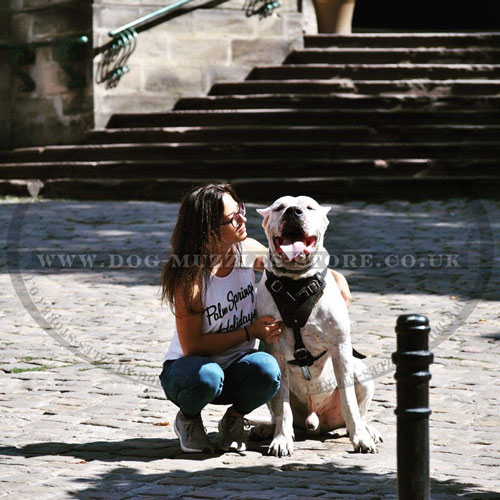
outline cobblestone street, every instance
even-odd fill
[[[314,440],[297,432],[293,457],[279,458],[266,455],[267,443],[250,443],[246,453],[183,454],[172,426],[178,409],[166,399],[158,380],[162,359],[171,339],[174,320],[168,306],[161,306],[159,283],[161,269],[177,214],[178,204],[147,202],[88,202],[17,199],[0,199],[0,325],[2,358],[0,362],[0,497],[19,499],[267,499],[396,499],[396,390],[391,355],[396,348],[394,328],[398,315],[413,312],[427,315],[432,328],[431,347],[435,357],[430,385],[431,499],[500,499],[500,307],[500,202],[456,199],[446,201],[365,203],[361,202],[332,203],[326,246],[332,257],[330,264],[347,277],[354,298],[350,309],[353,345],[365,355],[375,377],[375,397],[368,415],[385,438],[376,455],[355,454],[344,431]],[[228,407],[209,405],[202,414],[210,437],[215,443],[218,422]],[[265,242],[257,205],[249,204],[248,235]],[[264,420],[270,414],[263,406],[249,416]]]

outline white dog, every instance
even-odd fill
[[[323,246],[324,234],[329,222],[327,217],[330,207],[323,207],[310,197],[302,196],[297,197],[285,196],[275,201],[270,207],[257,211],[264,217],[263,226],[270,246],[263,276],[258,288],[257,316],[270,315],[285,321],[286,325],[278,343],[263,346],[278,360],[282,374],[280,391],[268,404],[272,417],[272,424],[255,426],[251,434],[254,439],[267,439],[274,435],[268,452],[279,457],[293,454],[294,427],[316,435],[346,426],[355,451],[374,453],[381,437],[377,430],[365,424],[366,413],[372,398],[374,386],[372,379],[361,376],[369,373],[365,364],[353,356],[347,307],[333,276],[327,268],[329,257]]]

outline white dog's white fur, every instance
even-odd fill
[[[350,333],[350,323],[346,304],[331,272],[327,272],[324,292],[301,331],[303,342],[314,357],[328,351],[309,368],[313,378],[310,382],[304,378],[301,368],[287,362],[294,359],[294,337],[292,328],[284,327],[278,343],[265,345],[265,349],[277,359],[282,373],[280,390],[268,404],[273,419],[272,424],[256,426],[252,431],[253,437],[260,439],[273,437],[268,453],[278,456],[292,455],[293,451],[294,427],[317,435],[346,426],[355,451],[376,452],[376,443],[381,440],[380,434],[374,428],[367,425],[365,419],[367,410],[372,398],[374,386],[372,379],[362,381],[362,372],[367,373],[365,364],[353,357]],[[310,197],[302,196],[297,197],[285,196],[275,201],[270,207],[258,211],[264,218],[262,223],[268,239],[270,252],[264,267],[276,275],[300,279],[312,276],[327,267],[329,258],[323,244],[324,234],[329,222],[327,217],[330,207],[323,207]],[[275,240],[282,235],[284,213],[290,207],[299,207],[303,213],[299,222],[305,235],[317,238],[312,250],[293,261],[289,261],[279,249],[280,240]],[[258,287],[257,316],[269,315],[281,320],[281,315],[270,293],[265,286],[266,276],[265,272]]]

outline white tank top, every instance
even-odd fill
[[[222,334],[240,329],[251,324],[257,318],[256,311],[256,294],[254,268],[235,265],[227,277],[218,277],[212,274],[205,291],[202,295],[202,333],[218,333]],[[251,339],[218,354],[207,357],[218,364],[224,369],[243,354],[256,350],[257,339]],[[175,327],[172,341],[163,361],[177,359],[184,356],[180,343],[177,331]]]

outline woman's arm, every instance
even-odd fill
[[[349,286],[346,279],[343,275],[336,271],[330,268],[330,270],[333,276],[347,305],[348,307],[352,301],[352,297],[350,291]]]
[[[190,314],[187,307],[182,293],[179,289],[175,295],[176,325],[180,343],[184,355],[191,355],[208,356],[218,354],[230,348],[247,341],[247,335],[245,329],[241,329],[224,333],[202,333],[202,313]],[[281,333],[281,322],[277,322],[270,316],[263,316],[247,327],[250,338],[258,338],[263,340],[267,343],[272,343],[277,341]],[[201,310],[201,295],[198,286],[195,291],[195,299],[193,305],[196,310]]]
[[[251,238],[246,238],[243,243],[248,256],[246,261],[249,266],[253,267],[254,270],[264,272],[264,258],[268,251],[267,247],[266,247],[256,240]]]

